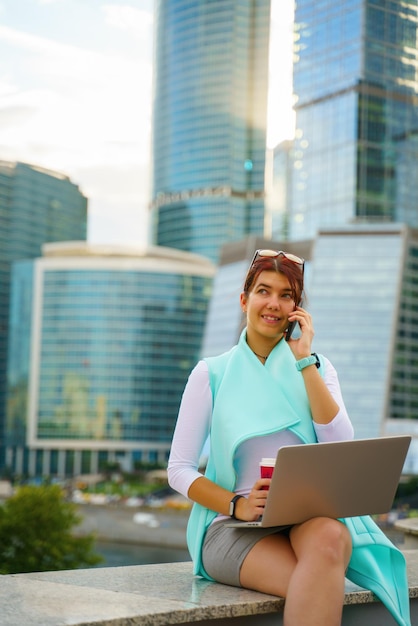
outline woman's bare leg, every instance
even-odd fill
[[[326,518],[316,518],[292,528],[289,537],[279,534],[266,537],[259,541],[249,553],[243,563],[240,576],[241,586],[270,594],[284,596],[286,600],[284,615],[284,626],[339,626],[341,621],[344,592],[345,570],[351,554],[351,539],[345,526],[340,522]]]
[[[258,542],[250,551],[243,562],[240,573],[240,582],[243,587],[270,594],[285,597],[287,593],[289,582],[297,565],[297,561],[288,536],[280,534],[274,534],[265,537]]]
[[[315,518],[293,528],[290,534],[290,540],[298,562],[290,582],[286,602],[286,608],[285,625],[312,626],[337,626],[341,624],[344,595],[345,571],[351,555],[351,538],[347,529],[341,522],[327,518]]]

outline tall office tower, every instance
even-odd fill
[[[14,263],[12,277],[6,456],[8,466],[16,473],[26,472],[33,476],[72,476],[82,473],[96,473],[108,462],[116,461],[127,471],[133,470],[134,461],[166,461],[182,392],[190,371],[197,361],[214,268],[209,259],[180,251],[158,247],[141,250],[109,246],[90,246],[82,241],[44,245],[44,257]]]
[[[311,284],[308,291],[309,307],[315,326],[315,350],[328,356],[338,372],[347,409],[353,423],[356,437],[361,438],[407,433],[413,436],[405,470],[418,475],[418,230],[397,224],[368,224],[321,231],[315,241]]]
[[[40,254],[42,245],[47,242],[85,239],[87,227],[87,200],[76,186],[64,175],[31,165],[20,163],[0,162],[0,467],[3,466],[5,414],[5,402],[9,308],[10,278],[11,263],[17,259],[34,258]]]
[[[296,133],[291,155],[293,166],[289,182],[288,220],[282,220],[292,241],[315,237],[309,305],[315,324],[315,351],[324,351],[337,368],[347,408],[357,437],[367,437],[390,433],[410,432],[415,437],[408,456],[408,469],[418,473],[418,367],[415,357],[418,333],[416,271],[418,211],[418,189],[415,180],[418,169],[418,6],[416,1],[354,0],[332,1],[298,0],[295,11],[294,90],[296,97]],[[273,237],[285,236],[283,230],[273,230]],[[276,161],[284,179],[284,162]]]
[[[345,0],[338,2],[331,0],[298,0],[295,11],[294,83],[296,119],[296,131],[293,165],[292,201],[290,206],[289,233],[291,239],[314,237],[318,229],[367,222],[404,222],[414,227],[418,226],[418,187],[410,182],[415,178],[418,165],[418,6],[416,0]]]
[[[271,232],[273,237],[280,235],[284,241],[289,240],[289,207],[291,207],[292,201],[291,192],[292,194],[293,166],[293,141],[289,140],[285,140],[278,144],[271,152],[271,183],[267,194],[266,209],[266,217],[267,221],[271,226]]]
[[[156,47],[153,123],[153,186],[151,206],[152,239],[154,243],[204,255],[217,262],[221,245],[242,238],[251,233],[262,235],[264,231],[264,180],[265,164],[270,0],[157,0],[155,13],[156,31]]]

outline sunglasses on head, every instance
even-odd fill
[[[250,267],[251,268],[257,259],[261,257],[273,258],[282,257],[301,266],[303,272],[305,263],[304,259],[293,254],[282,251],[277,251],[266,249],[259,249],[255,251],[253,258],[251,262]]]

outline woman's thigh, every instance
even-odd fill
[[[240,572],[240,582],[243,587],[270,594],[279,596],[286,597],[290,580],[297,564],[297,560],[287,534],[277,533],[261,538],[248,553],[242,564]]]
[[[284,595],[288,580],[295,565],[295,558],[289,542],[288,532],[279,532],[275,529],[247,528],[239,529],[225,527],[224,522],[217,522],[208,529],[203,547],[202,555],[203,565],[207,573],[213,578],[219,582],[236,586],[240,586],[277,595]],[[276,582],[272,584],[272,577]]]

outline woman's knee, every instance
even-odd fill
[[[315,518],[303,524],[298,527],[292,538],[295,542],[292,541],[296,552],[299,552],[298,556],[301,557],[300,550],[302,549],[306,554],[313,553],[316,558],[321,557],[326,560],[329,564],[336,564],[343,563],[346,567],[350,559],[352,549],[351,536],[346,526],[337,520],[329,518]]]
[[[351,555],[352,546],[350,534],[346,526],[337,520],[325,519],[323,524],[320,529],[319,534],[319,540],[327,554],[332,560],[343,561],[345,565],[347,565]]]

